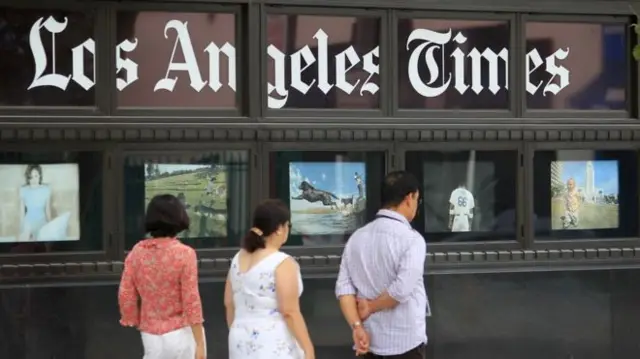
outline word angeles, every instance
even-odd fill
[[[445,71],[445,46],[465,45],[467,38],[460,32],[454,35],[452,31],[440,32],[424,29],[414,29],[409,36],[406,45],[409,52],[408,73],[409,83],[418,94],[428,98],[440,96],[449,89],[453,78],[453,89],[462,94],[470,90],[477,94],[485,90],[483,82],[487,82],[487,90],[494,94],[508,89],[509,53],[505,47],[496,53],[488,48],[481,51],[473,47],[466,55],[458,46],[449,55],[452,59],[452,71]],[[306,95],[314,85],[325,95],[334,88],[349,95],[377,94],[380,86],[372,81],[373,75],[379,75],[379,45],[362,56],[351,46],[335,56],[335,76],[330,76],[329,68],[329,36],[320,28],[313,37],[317,43],[315,51],[306,45],[289,56],[273,45],[267,46],[267,55],[273,64],[273,82],[268,82],[268,107],[274,109],[285,108],[291,88]],[[167,40],[171,29],[176,35],[173,48],[165,76],[156,82],[154,91],[173,91],[178,80],[177,74],[186,73],[191,88],[199,93],[207,88],[217,93],[224,85],[236,92],[236,51],[234,46],[227,42],[221,47],[212,42],[202,50],[208,55],[208,78],[203,79],[186,21],[170,20],[165,24],[164,35]],[[68,22],[67,17],[61,22],[52,17],[38,19],[33,25],[29,35],[30,47],[35,63],[34,78],[28,89],[53,86],[65,91],[71,80],[87,91],[95,85],[95,80],[86,76],[85,67],[87,53],[91,54],[95,73],[95,42],[91,37],[72,49],[72,73],[68,75],[57,74],[54,60],[51,73],[45,73],[49,60],[43,44],[43,31],[51,35],[51,59],[56,58],[55,36],[66,30]],[[556,94],[569,85],[569,70],[555,62],[568,58],[569,48],[565,50],[558,49],[544,60],[536,49],[526,54],[526,91],[533,95],[541,89],[543,94]],[[138,64],[125,55],[136,50],[138,39],[121,41],[116,48],[117,89],[121,91],[138,80]],[[543,66],[550,77],[545,85],[542,80],[535,84],[530,81],[532,72]],[[364,72],[366,79],[348,81],[347,73],[357,67]],[[317,71],[315,78],[307,82],[303,81],[302,74],[315,64]],[[489,71],[487,80],[482,81],[481,71],[485,62]],[[226,76],[222,76],[221,61],[223,55],[227,60]],[[184,58],[183,63],[174,60],[178,46]],[[471,71],[470,82],[465,77],[467,65]],[[501,66],[504,70],[503,83],[499,83]],[[222,84],[221,79],[227,77],[227,84]],[[332,84],[329,77],[336,77]]]

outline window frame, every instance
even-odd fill
[[[381,152],[384,154],[385,166],[385,172],[383,176],[393,170],[390,165],[394,154],[394,144],[390,141],[383,141],[375,142],[371,141],[351,143],[346,143],[332,140],[324,142],[311,142],[307,143],[297,142],[272,142],[264,143],[260,157],[260,161],[261,165],[260,172],[263,179],[260,190],[260,198],[268,198],[271,196],[270,189],[271,181],[273,180],[270,176],[270,158],[272,153],[279,152]],[[345,245],[312,246],[283,246],[282,250],[294,256],[300,256],[311,255],[315,256],[342,255]]]
[[[383,0],[368,0],[364,1],[352,0],[345,1],[337,0],[323,0],[324,7],[341,8],[358,6],[376,9],[395,9],[400,8],[408,10],[447,11],[469,11],[469,7],[475,11],[492,13],[510,11],[514,12],[572,14],[633,14],[627,2],[607,2],[588,0],[581,0],[578,8],[565,5],[577,5],[572,1],[548,2],[514,1],[507,5],[490,1],[479,1],[468,0],[452,2],[447,0],[425,1],[407,1],[400,4]],[[262,0],[266,5],[293,6],[308,5],[309,0]],[[180,2],[189,0],[176,0]]]
[[[169,142],[139,143],[124,143],[117,146],[118,156],[115,166],[118,170],[118,174],[115,180],[116,194],[118,205],[116,219],[118,226],[118,242],[120,246],[121,260],[131,251],[126,248],[126,233],[125,183],[124,169],[127,164],[126,160],[128,156],[143,155],[152,155],[167,156],[185,154],[193,154],[205,152],[246,151],[248,160],[247,165],[249,179],[248,184],[247,206],[249,221],[253,209],[259,201],[258,191],[260,187],[261,178],[255,174],[260,174],[258,159],[258,146],[256,142],[239,141],[235,142],[223,142],[183,143]],[[195,248],[199,259],[231,258],[238,251],[239,247],[222,247],[218,248]]]
[[[630,27],[631,15],[605,15],[601,16],[593,15],[574,15],[520,14],[521,29],[517,41],[522,45],[518,48],[520,60],[516,63],[518,80],[523,86],[519,106],[521,110],[520,117],[526,120],[542,120],[551,118],[570,119],[595,119],[608,122],[612,121],[637,118],[637,107],[635,103],[638,98],[637,84],[639,79],[638,74],[638,62],[633,60],[632,52],[633,46],[636,42],[634,34]],[[573,23],[616,24],[621,24],[625,26],[627,69],[627,81],[625,86],[626,106],[625,110],[587,110],[565,109],[527,109],[527,93],[524,87],[526,79],[526,26],[528,22]]]
[[[81,262],[96,262],[118,259],[118,246],[114,224],[115,202],[113,197],[107,194],[116,191],[112,180],[114,173],[111,165],[114,154],[112,146],[107,143],[88,143],[84,142],[66,143],[59,141],[44,141],[38,143],[36,148],[33,143],[9,143],[0,145],[0,152],[38,153],[49,152],[98,152],[102,153],[103,166],[102,171],[102,231],[99,235],[102,239],[102,250],[88,251],[76,251],[41,253],[0,253],[0,259],[3,264],[31,264]],[[88,240],[81,237],[79,241]]]
[[[112,38],[112,45],[109,50],[109,58],[116,58],[115,48],[117,44],[117,12],[146,12],[183,13],[204,13],[215,14],[220,13],[231,14],[235,16],[235,41],[234,46],[236,50],[236,89],[235,94],[236,108],[198,107],[148,107],[144,106],[136,107],[120,107],[118,103],[118,96],[119,92],[116,86],[116,76],[115,61],[110,66],[110,72],[113,76],[108,77],[109,105],[110,115],[118,117],[135,117],[135,122],[152,123],[174,123],[176,117],[189,118],[189,122],[197,123],[210,122],[213,116],[218,123],[257,122],[254,117],[253,120],[246,116],[247,101],[244,93],[247,87],[245,83],[249,79],[245,75],[247,64],[245,49],[250,41],[248,37],[245,42],[245,22],[241,6],[232,4],[184,3],[180,4],[162,3],[127,3],[119,2],[109,8],[112,17],[109,23],[108,32]]]
[[[90,106],[22,106],[18,105],[0,106],[0,117],[11,116],[12,121],[26,123],[33,122],[33,117],[37,117],[40,122],[54,123],[60,121],[59,117],[64,116],[65,121],[74,123],[85,122],[89,118],[100,120],[100,116],[108,115],[108,96],[106,84],[101,79],[107,78],[108,70],[108,61],[104,61],[108,54],[107,48],[111,45],[107,31],[103,31],[107,25],[107,16],[108,8],[106,4],[94,2],[76,2],[69,0],[63,0],[54,4],[44,1],[28,0],[24,2],[17,2],[0,6],[0,7],[20,11],[60,11],[79,12],[93,15],[95,22],[92,37],[95,41],[95,83],[93,87],[94,93],[94,104]]]
[[[264,49],[260,54],[261,83],[259,87],[260,91],[261,111],[264,115],[266,122],[279,123],[291,122],[293,116],[298,123],[326,123],[335,122],[341,118],[346,118],[353,123],[385,123],[385,117],[390,113],[389,102],[390,95],[389,90],[390,73],[392,64],[388,60],[389,39],[388,22],[389,12],[385,10],[376,10],[361,8],[295,7],[288,7],[266,6],[261,14],[260,49]],[[268,60],[266,52],[267,46],[267,34],[268,26],[267,21],[269,15],[294,15],[348,17],[368,17],[380,19],[380,32],[379,47],[380,51],[379,64],[379,107],[372,109],[291,108],[277,109],[269,109],[267,105]]]
[[[489,119],[507,119],[517,117],[517,106],[522,90],[516,85],[517,76],[515,66],[508,66],[509,83],[508,108],[487,110],[469,109],[403,109],[399,107],[398,76],[399,72],[398,51],[400,45],[398,39],[398,19],[418,19],[484,21],[505,21],[509,27],[509,64],[516,63],[517,59],[517,28],[516,13],[494,13],[454,12],[435,12],[413,11],[396,11],[391,20],[391,47],[389,53],[393,54],[392,82],[391,80],[392,106],[392,117],[400,117],[411,123],[421,123],[439,121],[443,119],[461,118],[476,122],[485,121]],[[450,87],[449,91],[456,91]]]
[[[525,221],[524,230],[526,242],[525,244],[527,249],[541,250],[546,249],[579,249],[605,247],[608,248],[615,248],[640,247],[640,227],[635,237],[582,239],[538,240],[537,241],[533,224],[534,211],[534,178],[535,174],[534,161],[535,151],[581,150],[603,151],[618,150],[635,151],[637,155],[638,171],[640,174],[640,144],[628,141],[612,142],[587,141],[583,142],[530,142],[525,145],[525,153],[524,157],[525,165]],[[640,196],[638,199],[638,213],[636,213],[637,220],[640,220]]]
[[[507,141],[494,143],[482,142],[468,142],[464,143],[444,142],[439,141],[437,142],[428,142],[420,143],[412,142],[398,145],[398,150],[397,154],[400,168],[407,170],[406,156],[407,152],[418,151],[450,152],[475,150],[479,151],[517,151],[518,163],[515,163],[516,169],[516,203],[513,205],[516,210],[516,221],[515,236],[514,240],[486,241],[474,241],[451,243],[433,242],[429,242],[428,233],[424,233],[428,252],[470,252],[490,249],[493,250],[519,250],[523,248],[524,239],[523,235],[524,207],[523,197],[524,189],[522,183],[524,178],[522,157],[524,148],[522,141]]]

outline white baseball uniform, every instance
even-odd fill
[[[475,201],[472,193],[463,187],[459,187],[452,191],[449,202],[453,208],[450,211],[450,215],[454,215],[451,231],[454,232],[467,232],[471,230],[470,225],[470,220],[473,216],[473,210],[475,206]]]

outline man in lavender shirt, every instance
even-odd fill
[[[419,183],[414,175],[404,171],[387,174],[382,187],[382,198],[383,208],[377,214],[374,220],[356,231],[350,238],[344,250],[336,286],[336,295],[339,299],[341,309],[346,320],[352,328],[356,354],[372,359],[379,358],[394,358],[398,359],[425,358],[426,332],[426,318],[429,306],[423,279],[426,253],[426,244],[422,236],[411,227],[410,223],[414,218],[420,203]]]

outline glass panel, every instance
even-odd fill
[[[236,19],[235,14],[223,13],[135,12],[128,11],[117,13],[117,73],[118,103],[120,107],[202,107],[231,108],[236,107],[236,71],[237,57],[235,25]]]
[[[526,66],[527,81],[526,85],[527,97],[527,105],[528,109],[587,110],[595,109],[614,110],[625,110],[627,105],[627,84],[630,79],[628,69],[628,44],[626,32],[628,26],[623,24],[573,23],[541,22],[528,22],[526,26],[526,41],[527,53]]]
[[[414,228],[421,232],[429,242],[448,242],[516,240],[517,163],[518,151],[488,151],[471,150],[446,152],[436,151],[410,151],[406,153],[406,169],[415,174],[423,184],[422,194],[423,206],[413,222]]]
[[[196,248],[229,247],[236,247],[248,228],[248,204],[250,196],[250,190],[248,166],[248,151],[222,151],[206,153],[178,153],[165,155],[154,153],[128,156],[124,167],[126,242],[126,248],[129,249],[140,240],[145,238],[144,221],[146,206],[155,195],[164,194],[172,194],[179,198],[185,205],[190,218],[190,229],[178,235],[182,241]]]
[[[398,19],[398,91],[399,109],[509,109],[508,72],[509,40],[510,36],[509,23],[505,21],[430,19]]]
[[[534,158],[534,221],[536,238],[541,240],[635,237],[638,231],[638,193],[637,189],[638,177],[637,154],[633,151],[563,150],[536,151]]]
[[[292,216],[292,229],[286,245],[342,245],[355,230],[373,218],[380,206],[381,180],[385,173],[385,152],[327,152],[288,151],[271,153],[270,166],[270,197],[280,198],[290,205]]]
[[[2,181],[0,188],[0,253],[35,253],[85,251],[103,250],[102,226],[103,204],[103,154],[99,152],[44,152],[40,153],[0,152],[0,177]]]
[[[0,106],[94,106],[95,56],[94,27],[95,19],[94,14],[60,11],[13,9],[0,7]]]
[[[380,22],[378,18],[337,16],[283,15],[272,15],[267,16],[267,51],[268,107],[272,109],[291,108],[315,108],[370,109],[379,107],[379,64]]]

